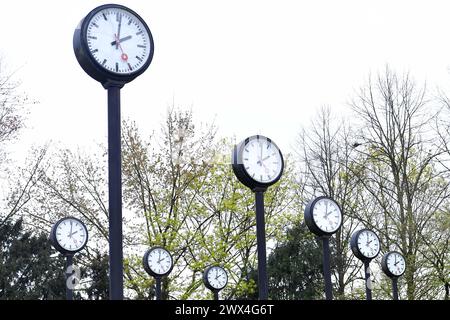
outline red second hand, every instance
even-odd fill
[[[115,33],[115,35],[116,43],[120,49],[122,53],[121,55],[121,59],[125,61],[129,60],[128,59],[128,55],[125,53],[124,53],[120,43],[119,39]]]

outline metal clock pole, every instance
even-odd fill
[[[156,289],[156,300],[161,300],[162,298],[161,281],[161,277],[155,277]]]
[[[340,229],[343,220],[342,211],[338,203],[331,198],[326,196],[319,196],[308,203],[305,208],[304,214],[305,222],[309,229],[322,240],[323,248],[323,271],[325,287],[325,294],[326,300],[333,300],[332,287],[330,255],[331,257],[330,244],[330,237]]]
[[[393,296],[393,300],[399,300],[398,293],[398,279],[397,277],[393,277],[392,280]]]
[[[108,184],[109,194],[109,242],[110,262],[109,266],[110,270],[110,298],[114,300],[123,300],[123,266],[122,231],[122,192],[121,169],[121,127],[120,104],[120,85],[111,85],[107,88],[108,94],[108,160],[109,180]]]
[[[404,274],[406,267],[406,262],[402,254],[396,251],[391,251],[384,254],[381,263],[381,267],[383,272],[391,279],[392,283],[392,288],[393,300],[399,300],[398,287],[398,278]]]
[[[74,269],[70,268],[73,264],[73,254],[66,254],[66,296],[66,300],[73,300],[73,290],[70,285],[69,287],[67,284],[67,282],[72,273],[68,273],[68,270],[72,270]]]
[[[120,90],[125,84],[130,82],[143,73],[151,63],[154,49],[152,36],[150,30],[144,20],[136,13],[125,6],[114,4],[106,4],[95,8],[84,17],[74,32],[73,44],[75,56],[83,70],[94,79],[100,82],[108,92],[108,184],[109,206],[109,246],[110,300],[123,300],[123,268],[122,229],[122,198],[121,175],[121,143]],[[130,34],[120,39],[120,32],[123,18],[127,20]],[[122,47],[125,40],[128,47],[125,54]],[[116,48],[115,54],[111,55],[111,46]]]
[[[219,300],[219,291],[218,290],[214,290],[213,292],[214,300]]]
[[[372,300],[372,285],[370,275],[370,260],[366,259],[362,262],[364,262],[365,282],[366,294],[366,300]]]
[[[234,146],[231,161],[233,171],[240,182],[252,190],[255,194],[256,231],[257,239],[258,273],[258,282],[259,300],[268,300],[268,279],[266,267],[266,249],[264,199],[264,193],[268,187],[279,181],[282,175],[284,167],[284,161],[280,150],[272,140],[262,135],[256,135],[247,138],[238,144]]]
[[[327,300],[331,300],[333,299],[332,290],[331,271],[330,256],[329,236],[322,236],[323,246],[323,269],[325,285],[325,295]]]
[[[258,280],[259,300],[268,300],[268,281],[266,263],[266,247],[265,228],[264,205],[264,192],[267,190],[263,188],[254,188],[255,198],[256,223],[257,243],[258,267]]]

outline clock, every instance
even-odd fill
[[[261,135],[256,135],[247,138],[243,141],[234,147],[232,154],[232,167],[235,174],[239,181],[253,190],[256,188],[260,188],[265,189],[269,186],[277,182],[281,177],[284,167],[284,163],[282,153],[274,142],[270,139]]]
[[[228,276],[226,271],[225,270],[225,269],[219,266],[210,266],[204,271],[203,280],[204,283],[207,288],[213,291],[219,291],[223,289],[227,284],[228,280]]]
[[[378,237],[372,230],[366,229],[362,229],[356,232],[352,235],[350,243],[351,248],[355,256],[361,260],[371,260],[377,256],[380,250],[380,242]]]
[[[88,237],[88,232],[86,227],[84,223],[80,220],[76,218],[72,217],[66,217],[61,219],[55,223],[51,230],[50,236],[50,240],[55,249],[62,253],[66,255],[72,255],[77,252],[83,249],[87,243]]]
[[[113,4],[106,4],[93,9],[80,23],[74,32],[73,43],[75,55],[83,70],[96,80],[102,83],[105,88],[113,85],[121,87],[143,73],[149,66],[153,57],[154,47],[152,35],[145,21],[136,13],[125,6]]]
[[[153,277],[162,277],[168,275],[172,271],[173,267],[173,259],[169,251],[162,247],[158,247],[149,248],[144,255],[143,260],[144,269]]]
[[[406,267],[406,263],[404,257],[400,253],[395,251],[393,251],[386,253],[383,257],[381,262],[381,266],[383,271],[388,277],[392,278],[396,278],[401,276],[404,274]]]
[[[330,198],[325,196],[321,196],[314,199],[308,203],[305,209],[304,214],[305,221],[310,231],[319,236],[329,235],[333,234],[341,227],[342,223],[342,212],[338,204],[334,200]]]

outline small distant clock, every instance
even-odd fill
[[[331,235],[338,231],[342,224],[342,212],[338,204],[334,200],[330,198],[325,196],[321,196],[314,199],[308,203],[305,209],[304,215],[306,223],[310,231],[319,236]]]
[[[153,58],[154,46],[152,35],[149,28],[143,19],[136,13],[125,6],[114,4],[106,4],[93,9],[80,23],[75,31],[73,41],[74,52],[79,63],[86,73],[96,80],[102,83],[105,88],[111,85],[123,86],[144,72],[150,64]]]
[[[72,217],[66,217],[61,219],[55,223],[51,230],[50,236],[50,240],[55,249],[63,254],[68,255],[72,255],[81,250],[86,246],[88,238],[88,232],[86,227],[84,223],[80,220],[76,218]]]
[[[203,280],[204,283],[207,288],[213,291],[219,291],[226,287],[228,281],[228,277],[227,273],[224,268],[223,268],[219,266],[213,266],[209,267],[204,271]]]
[[[156,277],[161,277],[166,276],[172,271],[173,267],[173,260],[171,255],[169,251],[162,247],[157,246],[150,249],[144,254],[143,261],[144,268],[151,276]]]
[[[404,274],[406,267],[406,263],[404,258],[403,255],[398,252],[394,251],[393,251],[386,253],[383,257],[381,262],[381,266],[383,271],[388,277],[392,278],[396,278],[401,276]]]
[[[371,260],[375,258],[379,254],[380,250],[380,241],[377,235],[372,230],[366,229],[362,229],[357,231],[352,235],[350,244],[353,252],[355,256],[361,260]]]
[[[270,139],[261,135],[256,135],[247,138],[243,141],[234,147],[232,155],[232,167],[235,174],[239,181],[251,189],[260,188],[265,189],[269,186],[277,182],[281,177],[284,167],[284,162],[282,154],[277,145]]]

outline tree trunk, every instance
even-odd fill
[[[445,285],[445,295],[444,300],[449,300],[450,292],[450,283],[446,282]]]

